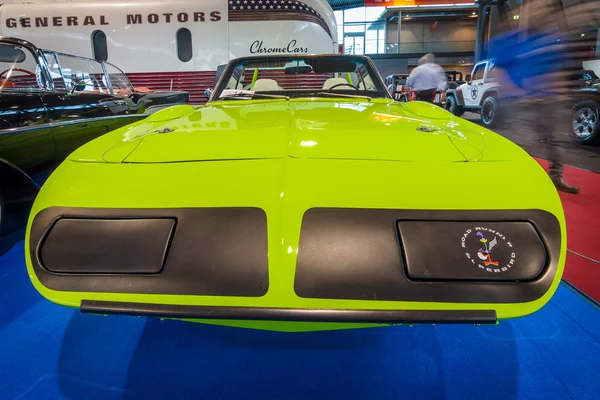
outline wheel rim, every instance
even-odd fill
[[[572,124],[573,132],[575,136],[581,139],[586,139],[590,137],[595,131],[598,125],[598,117],[596,113],[593,109],[585,107],[578,110],[575,114],[573,118]]]
[[[452,98],[449,98],[446,103],[446,110],[454,114],[455,106],[454,102]]]
[[[485,124],[490,124],[493,120],[495,116],[495,108],[491,102],[487,102],[483,107],[482,112],[481,110],[482,119]]]

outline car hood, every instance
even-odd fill
[[[348,159],[402,161],[477,161],[482,159],[488,142],[493,134],[483,128],[454,116],[437,106],[418,102],[404,103],[376,100],[371,101],[351,99],[347,101],[324,99],[293,99],[289,101],[279,100],[221,102],[199,107],[181,106],[169,108],[123,130],[107,135],[91,146],[97,149],[95,156],[81,149],[71,156],[72,160],[138,163],[158,163],[279,158]],[[493,158],[497,160],[508,156],[497,153]]]

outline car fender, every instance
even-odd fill
[[[501,95],[500,88],[498,87],[493,87],[485,90],[481,98],[479,105],[483,105],[483,102],[490,94],[498,100],[500,99],[500,93]]]
[[[465,105],[463,92],[462,91],[461,87],[459,87],[455,89],[450,89],[446,91],[446,95],[447,97],[452,96],[454,96],[457,100],[459,106],[463,106]]]

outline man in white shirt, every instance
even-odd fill
[[[416,92],[416,99],[420,101],[434,102],[438,90],[444,98],[447,80],[445,73],[442,67],[434,63],[436,57],[430,53],[423,56],[419,61],[419,66],[413,70],[407,80],[407,87]]]

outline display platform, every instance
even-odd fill
[[[0,399],[269,399],[482,399],[598,399],[600,367],[600,309],[566,284],[561,284],[556,295],[546,307],[534,315],[495,326],[404,326],[310,333],[277,333],[135,317],[86,315],[48,302],[35,291],[27,277],[23,254],[23,243],[19,242],[0,259]]]
[[[563,277],[591,297],[600,303],[600,247],[597,240],[600,224],[600,174],[583,169],[570,166],[565,166],[564,174],[566,181],[573,185],[580,187],[580,193],[575,195],[562,192],[559,192],[565,213],[567,225],[567,243],[568,251],[565,271]],[[547,170],[549,166],[548,161],[537,158],[538,162]]]

